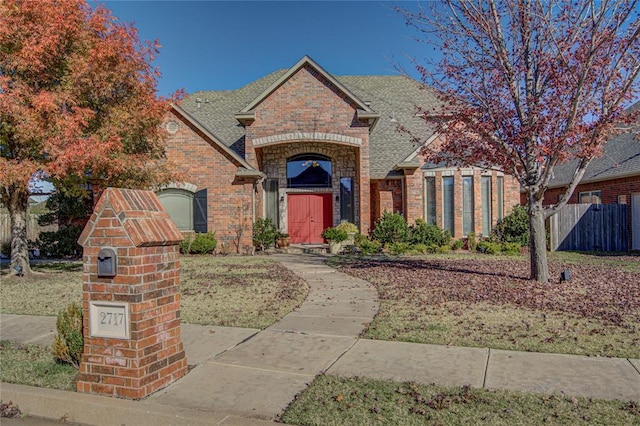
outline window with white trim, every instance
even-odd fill
[[[450,231],[453,236],[454,234],[454,177],[450,176],[445,176],[442,178],[443,204],[443,229]]]
[[[462,179],[463,217],[462,216],[463,227],[463,235],[467,235],[472,232],[474,232],[474,193],[473,176],[464,176]]]
[[[581,192],[579,194],[579,203],[582,203],[601,204],[601,193],[600,189],[595,191],[591,191]]]

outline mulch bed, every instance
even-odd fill
[[[339,269],[343,272],[379,284],[380,298],[392,300],[409,300],[417,304],[441,304],[448,302],[506,304],[537,310],[562,312],[585,318],[598,318],[606,324],[620,325],[626,320],[635,318],[640,322],[640,272],[630,272],[612,266],[581,264],[561,264],[549,262],[550,277],[555,277],[552,282],[545,284],[529,280],[529,261],[513,259],[496,260],[490,259],[433,259],[419,260],[402,258],[395,260],[360,260],[345,264]],[[571,269],[571,281],[559,282],[560,272],[565,269]],[[639,257],[616,257],[619,261],[640,262]]]

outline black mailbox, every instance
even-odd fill
[[[98,277],[115,277],[117,268],[117,258],[115,253],[113,249],[105,248],[101,249],[98,255]]]

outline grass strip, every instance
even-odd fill
[[[476,424],[499,425],[540,425],[594,424],[611,425],[640,425],[640,408],[637,402],[609,401],[554,395],[544,395],[512,391],[477,389],[467,387],[450,387],[383,381],[364,378],[345,378],[321,374],[288,408],[280,419],[285,423],[299,425],[422,425],[426,424],[443,425],[463,425]]]
[[[70,365],[56,362],[51,351],[51,347],[29,344],[22,344],[6,341],[0,341],[0,381],[10,383],[72,391],[76,391],[77,370]]]

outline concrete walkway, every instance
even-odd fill
[[[28,414],[88,424],[222,424],[244,425],[269,423],[278,417],[293,399],[320,373],[348,376],[362,376],[392,380],[517,390],[602,398],[640,401],[640,359],[603,358],[390,342],[359,339],[359,335],[378,310],[377,292],[368,282],[344,274],[324,265],[324,256],[295,254],[273,256],[308,282],[310,289],[309,296],[299,308],[265,330],[217,327],[182,324],[182,337],[189,364],[195,366],[185,378],[141,401],[129,401],[91,395],[49,390],[3,383],[0,392],[3,401],[12,400]],[[0,339],[47,344],[53,339],[56,318],[7,315],[0,315]]]

